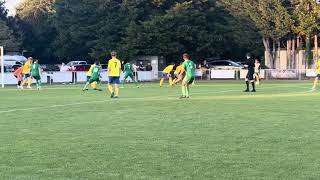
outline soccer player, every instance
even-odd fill
[[[180,76],[180,74],[183,68],[182,65],[182,63],[180,63],[180,65],[176,67],[176,70],[174,72],[174,78],[175,78],[172,83],[171,85],[177,84],[180,80],[181,82],[182,76]]]
[[[18,80],[17,87],[19,89],[21,87],[22,75],[23,66],[21,66],[21,67],[17,69],[14,73],[14,75],[17,79]]]
[[[31,74],[32,78],[36,80],[36,85],[38,90],[42,89],[41,88],[41,70],[40,66],[38,62],[38,60],[35,60],[33,64],[31,66]]]
[[[23,88],[26,83],[28,84],[27,87],[29,89],[31,89],[31,84],[32,82],[30,74],[30,67],[33,62],[33,58],[31,57],[29,57],[27,61],[23,66],[22,74],[23,80],[21,85],[21,89],[23,89]]]
[[[168,66],[163,70],[162,75],[163,76],[160,81],[160,87],[162,87],[163,83],[165,78],[168,78],[169,80],[169,84],[172,85],[172,81],[171,72],[173,69],[175,65],[173,64],[172,64]]]
[[[247,56],[247,60],[244,66],[245,67],[248,69],[248,72],[245,79],[247,89],[243,92],[250,92],[249,84],[249,80],[250,81],[252,85],[252,89],[253,88],[251,92],[256,92],[255,85],[254,77],[254,73],[255,69],[254,68],[255,64],[253,59],[252,58],[250,53],[247,53],[246,58]]]
[[[182,82],[182,97],[181,95],[180,99],[186,98],[189,98],[189,88],[190,84],[192,84],[195,78],[195,66],[194,62],[190,60],[190,58],[189,54],[185,53],[183,55],[184,63],[182,65],[182,71],[180,72],[180,76],[182,76],[184,72],[185,74],[185,76]]]
[[[317,75],[314,81],[314,84],[312,90],[311,88],[311,92],[312,92],[316,91],[316,87],[318,82],[319,79],[320,81],[320,62],[319,60],[316,64],[316,69],[317,67],[316,73]]]
[[[97,66],[96,62],[98,61],[95,62],[95,63],[91,65],[89,70],[86,75],[87,75],[87,81],[88,83],[91,79],[93,69]],[[90,82],[91,87],[95,90],[97,90],[96,86],[97,88],[97,82],[95,81],[91,83]],[[88,90],[87,88],[86,90]]]
[[[119,91],[120,78],[121,66],[121,62],[118,58],[117,60],[117,53],[116,51],[112,51],[111,54],[112,59],[109,60],[108,65],[109,80],[108,85],[108,90],[109,90],[111,94],[111,98],[118,98],[120,90]],[[114,88],[113,88],[112,84],[113,85],[114,83]]]
[[[92,67],[91,65],[92,69],[90,67],[91,71],[91,72],[90,76],[91,75],[89,80],[85,85],[83,89],[83,91],[85,91],[89,89],[87,88],[90,84],[97,83],[95,84],[99,83],[100,85],[100,69],[98,65],[99,65],[99,63],[97,60],[94,64],[95,66],[92,65]],[[100,90],[101,92],[101,88],[97,89],[95,86],[95,90]]]
[[[261,64],[259,59],[256,59],[255,62],[255,67],[254,65],[255,69],[255,73],[256,85],[259,85],[260,83],[260,76]]]
[[[137,88],[138,87],[139,87],[137,83],[137,81],[135,81],[134,76],[133,68],[132,63],[131,65],[128,61],[125,65],[124,63],[124,74],[125,74],[122,84],[122,88],[123,88],[126,81],[129,76],[134,82]]]

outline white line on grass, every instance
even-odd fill
[[[84,102],[74,103],[58,105],[45,106],[41,107],[35,107],[20,109],[15,109],[3,111],[0,111],[0,114],[7,113],[15,112],[20,111],[26,111],[42,109],[54,108],[61,107],[71,106],[80,105],[88,104],[99,103],[103,103],[108,101],[110,100],[103,100],[101,101],[92,101]]]
[[[110,99],[107,100],[93,101],[82,102],[66,104],[56,105],[47,106],[39,107],[35,107],[20,109],[14,109],[10,110],[0,111],[0,114],[9,113],[20,111],[28,111],[33,110],[46,109],[62,107],[72,106],[88,104],[94,104],[107,102],[112,100]],[[133,98],[119,99],[120,101],[125,100],[163,100],[164,97],[165,98],[169,98],[176,97],[176,95],[170,95],[168,96],[157,96],[149,97]],[[191,93],[194,94],[198,95],[205,94],[215,94],[220,93],[235,92],[239,92],[239,90],[226,90],[222,91],[211,91],[195,93]],[[292,87],[294,86],[283,86],[281,87],[277,87],[279,88],[283,88]],[[262,89],[270,89],[275,87],[266,87]],[[305,89],[307,87],[299,87],[295,86],[295,87],[299,88],[303,88]],[[163,98],[162,99],[158,99],[161,98]]]
[[[45,88],[43,88],[44,91],[49,90],[82,90],[82,86],[76,87],[63,87],[63,85],[55,85],[53,86],[45,86]],[[296,87],[306,86],[306,84],[292,85],[282,85],[276,86],[279,84],[265,84],[268,86],[268,85],[272,85],[273,87],[265,87],[261,89],[279,88]],[[17,89],[0,89],[0,91],[35,91],[39,91],[36,89],[23,89],[25,90]],[[215,83],[208,85],[202,84],[198,85],[200,84],[193,85],[193,87],[220,87],[220,85],[218,84],[213,84]],[[140,88],[156,88],[159,86],[143,86]],[[229,84],[232,86],[241,85],[237,84]],[[131,88],[136,88],[134,87],[128,87]],[[234,91],[238,91],[240,90],[236,90]],[[168,88],[170,88],[169,86]]]

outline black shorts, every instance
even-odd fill
[[[254,72],[248,72],[246,78],[246,80],[253,81],[254,79]]]

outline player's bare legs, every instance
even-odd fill
[[[260,75],[258,74],[256,74],[256,85],[259,85],[260,83]]]
[[[119,85],[117,84],[114,85],[115,90],[115,94],[114,98],[118,98],[119,96],[120,88],[119,90]]]
[[[30,89],[31,89],[32,79],[29,77],[27,81],[27,85],[28,83],[27,88]]]
[[[90,82],[87,82],[82,90],[85,91],[89,89],[87,87],[89,86]]]
[[[182,92],[182,97],[181,95],[180,99],[186,98],[189,98],[189,86],[187,82],[185,81],[183,81],[181,86]]]
[[[161,78],[160,83],[159,82],[160,87],[162,87],[164,80],[164,78]]]
[[[316,91],[316,87],[318,83],[318,77],[316,77],[314,81],[314,82],[313,86],[311,90],[312,92]]]
[[[111,98],[115,97],[114,96],[114,93],[113,86],[109,83],[107,87],[109,91],[111,94]]]

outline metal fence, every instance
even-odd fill
[[[316,70],[312,69],[305,69],[301,70],[293,69],[286,70],[272,69],[265,69],[260,71],[260,78],[266,80],[305,80],[312,79],[317,76],[316,75]],[[202,70],[198,69],[196,72],[197,78],[203,80],[238,80],[245,79],[246,76],[248,71],[246,70],[226,70],[206,69]]]
[[[260,78],[266,80],[305,80],[312,79],[317,75],[314,69],[300,70],[293,69],[289,70],[265,69],[260,71]],[[205,69],[196,69],[196,80],[240,80],[245,79],[248,70],[227,70]],[[43,83],[78,83],[82,83],[87,81],[86,72],[44,72],[41,77]],[[155,81],[160,79],[163,77],[163,73],[160,71],[139,71],[135,73],[135,80],[142,81]],[[17,81],[13,74],[14,73],[4,73],[1,79],[3,78],[6,85],[11,84],[16,84]],[[108,77],[107,72],[101,72],[101,80],[105,82],[108,81]],[[123,80],[123,74],[122,72],[120,79]]]

